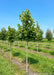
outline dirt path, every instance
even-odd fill
[[[41,55],[51,59],[54,59],[54,56],[52,56],[48,54],[41,52],[39,52],[31,50],[28,49],[28,52],[40,54]],[[13,46],[11,47],[16,48],[18,48],[24,50],[25,50],[27,49],[19,47]],[[4,45],[9,46],[9,45],[4,44]]]
[[[38,47],[41,49],[51,50],[51,48],[46,48]],[[54,49],[52,49],[53,50],[54,52]]]
[[[11,58],[11,60],[10,60],[10,56],[5,52],[2,52],[0,49],[0,54],[3,54],[3,56],[11,61],[12,63],[13,64],[14,64],[20,67],[20,69],[25,70],[26,70],[26,65],[25,67],[24,63],[22,63],[14,58]],[[37,73],[32,72],[29,68],[29,75],[40,75]]]

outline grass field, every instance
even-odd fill
[[[36,53],[32,53],[28,52],[28,55],[29,67],[32,71],[39,73],[48,73],[48,75],[53,75],[54,75],[54,59],[51,59],[44,56],[40,55]],[[39,52],[40,52],[48,54],[52,56],[54,56],[54,46],[53,48],[54,42],[53,43],[54,39],[53,41],[50,42],[52,43],[46,42],[48,41],[44,39],[43,41],[39,42],[38,41],[40,47],[39,48]],[[12,57],[25,64],[26,60],[26,49],[24,50],[17,48],[13,48],[12,46]],[[10,43],[6,42],[5,41],[5,45],[1,43],[3,42],[1,40],[0,43],[0,48],[2,51],[4,45],[4,51],[8,53],[9,55],[10,53],[10,47],[9,46],[5,46]],[[27,45],[29,45],[28,49],[31,50],[37,51],[37,45],[36,47],[37,43],[37,42],[29,42],[29,44]],[[24,48],[26,48],[26,42],[24,41],[19,41],[19,47]],[[11,44],[14,46],[18,46],[18,42],[16,40],[15,43]],[[20,73],[20,71],[18,72]],[[20,75],[22,74],[18,74]],[[47,46],[47,47],[46,48],[46,46]],[[3,66],[4,66],[4,65],[3,64]],[[51,73],[52,73],[53,74],[51,74]]]
[[[20,66],[14,65],[8,60],[9,59],[4,58],[2,54],[0,52],[0,75],[25,75],[25,72],[18,67]]]
[[[38,42],[39,46],[38,44],[38,51],[41,52],[46,53],[50,55],[54,56],[54,41],[53,43],[54,39],[50,42],[49,43],[46,39],[42,40],[44,41]],[[37,51],[37,47],[37,42],[29,42],[28,45],[28,49],[30,50]],[[19,41],[19,45],[17,41],[16,41],[11,45],[14,46],[18,47],[18,46],[22,48],[26,48],[26,42],[24,41]],[[9,43],[7,42],[4,43],[9,45]]]
[[[54,73],[54,59],[50,59],[37,54],[33,53],[30,53],[29,51],[28,55],[28,59],[30,63],[30,67],[33,71],[41,73],[43,72],[44,73]],[[18,60],[20,57],[20,61],[25,63],[26,57],[26,51],[14,48],[12,48],[12,57],[14,57]],[[9,53],[10,51],[10,47],[9,46],[5,47],[7,46],[4,46],[4,51],[5,51]]]

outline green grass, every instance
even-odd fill
[[[22,75],[20,74],[25,75],[25,73],[22,69],[21,71],[20,69],[17,65],[13,65],[8,59],[4,58],[2,54],[0,54],[0,75]],[[10,64],[11,64],[11,65],[10,66]]]
[[[48,58],[35,53],[30,53],[29,51],[28,56],[28,60],[30,63],[29,67],[30,67],[31,70],[39,73],[52,73],[54,74],[54,59],[50,59]],[[26,59],[26,51],[20,49],[14,48],[12,48],[12,57],[14,57],[18,60],[20,57],[21,62],[25,63]],[[4,46],[4,51],[8,52],[9,54],[10,50],[9,52],[10,47],[8,46]],[[50,75],[51,74],[49,74],[49,75]]]
[[[38,51],[41,52],[46,53],[50,55],[54,56],[54,48],[50,45],[54,45],[52,44],[49,45],[49,43],[44,43],[46,42],[42,43],[39,42],[39,44]],[[36,43],[32,42],[29,42],[28,45],[28,49],[31,50],[37,51],[37,43],[35,42]],[[19,47],[27,48],[26,47],[26,42],[24,41],[20,42],[22,41],[19,42]],[[17,42],[15,42],[15,46],[17,46]],[[42,44],[43,44],[45,45],[43,46]],[[13,43],[12,45],[14,45]],[[40,47],[41,47],[41,48],[40,49]],[[43,48],[43,49],[42,50],[42,48]]]
[[[13,69],[11,69],[10,62],[6,59],[0,54],[0,75],[16,75],[13,73],[15,73]]]

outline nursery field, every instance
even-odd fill
[[[49,0],[50,1],[45,0],[45,3],[44,0],[40,1],[42,0],[33,0],[35,1],[31,0],[32,1],[28,0],[27,1],[25,0],[0,0],[0,9],[1,7],[0,18],[1,18],[0,21],[0,75],[54,75],[54,12],[53,14],[54,10],[53,11],[54,7],[54,3],[53,5],[54,2]]]
[[[20,66],[15,65],[10,62],[11,61],[7,59],[3,56],[4,55],[0,53],[0,75],[25,75],[25,72],[18,67]]]
[[[34,73],[38,73],[38,75],[54,75],[54,38],[53,40],[49,42],[45,39],[44,39],[40,42],[31,42],[31,40],[28,44],[28,57],[29,69]],[[1,62],[0,67],[1,65],[0,70],[0,74],[2,75],[6,74],[5,75],[24,75],[25,73],[25,71],[19,69],[19,66],[16,66],[16,64],[11,63],[11,66],[10,66],[10,62],[12,62],[7,58],[6,60],[5,58],[3,54],[8,53],[6,54],[8,54],[10,58],[10,46],[8,41],[4,41],[0,40],[0,51],[1,51],[5,53],[1,54],[3,53],[0,52],[0,64]],[[15,59],[25,66],[26,66],[26,42],[24,41],[15,41],[15,42],[11,44],[11,55],[12,59]],[[10,67],[13,69],[10,70]],[[38,43],[38,47],[37,45]],[[38,52],[37,50],[38,48]],[[22,74],[21,73],[22,71]],[[41,74],[42,73],[44,74]]]
[[[38,43],[38,52],[40,52],[45,53],[49,55],[54,56],[54,38],[53,40],[49,42],[49,41],[46,40],[48,39],[43,39],[41,42],[29,42],[28,45],[28,49],[30,50],[37,51],[37,43]],[[26,42],[24,41],[14,41],[16,42],[12,43],[12,46],[20,48],[18,47],[22,48],[25,48],[26,50]],[[9,42],[7,41],[0,41],[0,43],[5,45],[9,45]]]

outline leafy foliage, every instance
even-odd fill
[[[34,39],[35,41],[39,41],[43,39],[43,32],[40,28],[38,24],[38,21],[35,22],[37,22],[35,30],[35,34]]]
[[[53,40],[52,39],[52,32],[48,29],[47,28],[46,37],[48,40],[49,41]]]
[[[8,41],[10,42],[14,42],[15,38],[15,32],[16,32],[14,28],[11,28],[9,25],[8,28],[8,33],[7,31],[8,35]]]
[[[1,30],[0,34],[1,40],[6,40],[6,29],[3,27]]]
[[[2,37],[1,31],[0,33],[0,40],[2,40],[1,35]]]
[[[38,41],[41,40],[42,40],[43,36],[43,32],[40,28],[38,24],[38,20],[37,22],[37,26],[36,31],[37,29],[36,33],[36,36]]]
[[[22,23],[22,25],[18,24],[18,28],[19,36],[23,39],[27,41],[30,41],[28,40],[33,39],[33,34],[35,29],[34,26],[35,26],[34,21],[32,18],[29,10],[25,9],[26,10],[21,12],[23,13],[19,15],[20,19]]]

